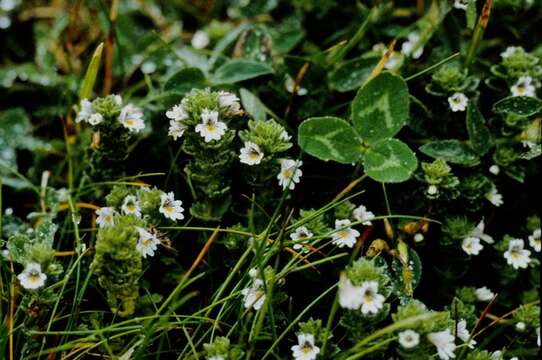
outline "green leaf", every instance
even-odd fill
[[[197,68],[191,67],[189,68],[185,68],[178,71],[168,78],[164,85],[164,91],[174,92],[183,94],[189,92],[192,88],[205,87],[205,76],[201,70]]]
[[[336,69],[329,73],[328,79],[329,85],[331,88],[340,92],[346,92],[354,90],[360,87],[368,78],[379,59],[374,57],[372,58],[359,58],[348,61],[342,64]]]
[[[264,104],[260,100],[258,97],[248,90],[244,88],[240,88],[240,96],[243,107],[246,111],[249,114],[256,120],[262,120],[262,121],[266,119],[266,108]]]
[[[542,101],[538,99],[533,97],[519,96],[512,96],[501,100],[494,104],[494,111],[500,113],[510,114],[520,116],[530,116],[535,114],[539,112],[542,108]]]
[[[317,117],[307,119],[300,124],[298,131],[298,145],[305,151],[311,155],[325,161],[332,160],[342,163],[348,164],[358,161],[361,155],[361,140],[349,123],[342,119],[334,117]]]
[[[458,140],[453,139],[451,140],[443,140],[431,142],[424,145],[419,148],[421,152],[431,157],[439,159],[439,158],[451,163],[461,164],[468,166],[473,166],[479,163],[479,157],[470,147]]]
[[[375,143],[369,148],[364,157],[364,163],[365,171],[369,177],[377,181],[393,183],[402,182],[408,180],[416,169],[418,164],[417,158],[411,149],[404,143],[396,139],[386,139]]]
[[[251,79],[256,77],[273,73],[273,69],[269,65],[253,61],[241,60],[232,60],[219,67],[214,74],[213,82],[216,84],[229,84]]]
[[[79,100],[86,99],[91,97],[94,86],[97,76],[100,65],[101,58],[103,50],[103,43],[100,43],[95,50],[92,57],[88,67],[83,81],[80,88],[79,95]]]
[[[467,27],[471,30],[473,30],[476,23],[477,14],[476,3],[475,5],[475,0],[469,0],[467,6],[466,13]]]
[[[467,109],[467,114],[466,123],[472,148],[480,155],[484,155],[488,152],[492,145],[492,141],[491,134],[485,123],[485,120],[476,105],[470,102]]]
[[[352,106],[352,115],[353,123],[358,132],[365,141],[369,143],[392,137],[399,132],[402,127],[406,124],[409,112],[409,97],[407,85],[401,77],[390,73],[384,72],[373,79],[360,89],[353,101]]]

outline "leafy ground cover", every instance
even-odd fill
[[[0,0],[0,292],[0,354],[6,359],[204,359],[208,360],[271,359],[441,359],[476,360],[537,359],[540,345],[540,216],[538,212],[542,61],[541,33],[542,1],[534,0],[333,1],[329,0],[49,1]]]

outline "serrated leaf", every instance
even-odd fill
[[[409,98],[407,85],[401,77],[385,72],[377,76],[360,89],[353,101],[352,106],[352,117],[354,126],[365,142],[371,143],[384,139],[390,138],[397,134],[406,123],[409,112]]]
[[[488,152],[492,145],[492,141],[491,134],[485,123],[485,120],[476,105],[472,103],[468,104],[467,112],[466,123],[472,148],[480,155],[484,155]]]
[[[458,140],[453,139],[451,140],[443,140],[431,142],[424,145],[419,148],[421,152],[431,157],[444,160],[448,162],[469,166],[473,166],[479,163],[479,157],[470,147]]]
[[[213,80],[214,84],[229,84],[238,82],[273,73],[273,68],[266,64],[253,61],[241,60],[233,60],[226,63],[219,67],[215,72]]]
[[[418,164],[417,158],[411,149],[404,143],[396,139],[386,139],[375,143],[367,150],[364,159],[364,163],[365,171],[369,177],[375,180],[383,182],[394,183],[402,182],[408,180],[416,169]]]
[[[501,100],[494,104],[494,111],[500,113],[511,114],[519,116],[530,116],[535,114],[542,110],[542,101],[538,99],[533,97],[521,96],[512,96]]]
[[[368,78],[373,68],[378,62],[378,58],[358,58],[346,62],[342,64],[336,69],[329,73],[328,81],[331,88],[340,92],[346,92],[354,90],[360,87]]]
[[[262,120],[262,121],[266,119],[266,110],[265,106],[258,97],[248,90],[244,88],[240,88],[240,96],[243,107],[245,111],[249,114],[256,120]]]
[[[164,85],[164,91],[170,92],[183,93],[187,93],[193,88],[203,87],[205,84],[205,76],[200,69],[191,67],[192,68],[185,68],[178,71],[168,78]]]
[[[361,155],[361,140],[349,123],[342,119],[335,117],[316,117],[307,119],[300,124],[298,131],[298,145],[305,151],[311,155],[325,161],[331,160],[347,164],[358,161]]]

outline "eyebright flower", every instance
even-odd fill
[[[499,166],[494,164],[495,165],[490,166],[489,171],[490,173],[494,175],[498,175],[500,171],[500,170]]]
[[[537,252],[540,252],[541,250],[541,229],[537,229],[528,237],[530,246]]]
[[[485,198],[489,201],[495,206],[497,207],[501,206],[504,202],[503,200],[503,196],[499,193],[497,188],[496,186],[492,186],[491,190],[485,195]]]
[[[401,53],[406,56],[414,59],[418,59],[422,55],[423,51],[423,47],[420,43],[420,36],[418,32],[413,32],[408,35],[408,40],[403,43],[401,49]]]
[[[88,121],[88,120],[93,113],[92,103],[88,100],[86,99],[82,99],[80,103],[80,109],[75,119],[75,122],[78,123],[82,121]]]
[[[448,360],[455,357],[454,351],[456,347],[454,341],[454,337],[451,333],[449,329],[439,332],[435,332],[428,334],[428,339],[437,349],[439,358],[442,360]]]
[[[385,301],[385,297],[378,293],[378,282],[374,281],[366,281],[361,284],[362,302],[361,311],[364,315],[371,314],[377,314],[383,307]]]
[[[188,117],[188,115],[184,109],[183,105],[176,105],[166,112],[166,117],[170,119],[168,135],[172,137],[175,141],[182,136],[187,128],[186,124],[184,122]]]
[[[315,360],[320,352],[320,348],[315,345],[314,334],[299,333],[297,337],[298,337],[298,344],[291,347],[292,352],[295,360]]]
[[[520,51],[524,49],[522,47],[510,46],[506,48],[505,51],[500,54],[500,56],[504,59],[508,58],[509,57],[515,53],[516,51],[520,50]]]
[[[339,284],[339,303],[341,307],[352,310],[356,310],[360,308],[362,304],[363,300],[363,296],[362,287],[353,285],[350,279],[343,273],[340,277]]]
[[[132,104],[127,104],[122,108],[119,116],[119,120],[121,124],[131,132],[138,132],[146,127],[143,118],[143,114],[142,109]]]
[[[169,123],[168,136],[170,136],[175,140],[176,140],[181,137],[184,133],[186,131],[187,127],[185,124],[180,121],[172,120],[171,119]]]
[[[202,49],[208,46],[210,41],[208,34],[205,31],[201,30],[197,30],[194,34],[191,40],[191,44],[193,48],[198,49]]]
[[[219,113],[216,111],[212,111],[208,109],[203,109],[201,115],[202,122],[195,127],[195,131],[199,133],[203,137],[205,142],[209,142],[212,140],[220,140],[225,133],[227,129],[227,125],[223,122],[219,121]]]
[[[256,278],[254,278],[250,287],[242,290],[241,293],[244,297],[244,307],[248,309],[252,307],[255,310],[259,310],[265,302],[266,295],[264,291],[263,284],[264,286],[263,280]]]
[[[127,215],[132,214],[139,218],[141,217],[141,210],[140,206],[139,201],[136,196],[132,195],[127,195],[129,196],[126,196],[121,207],[122,212]]]
[[[218,98],[219,106],[222,108],[226,108],[228,112],[235,114],[236,113],[240,112],[240,107],[239,98],[234,94],[229,92],[223,91],[219,91],[218,93],[219,97]]]
[[[290,190],[294,190],[296,184],[300,182],[300,177],[302,176],[302,172],[300,168],[302,164],[302,161],[289,159],[279,159],[281,169],[277,177],[279,184],[284,189],[288,188]]]
[[[494,243],[494,241],[492,237],[484,233],[485,226],[483,218],[472,231],[468,234],[467,238],[477,238],[486,242],[486,243],[490,244]],[[480,243],[479,240],[478,243]]]
[[[333,239],[332,243],[340,248],[346,246],[352,248],[360,235],[358,231],[348,226],[352,223],[347,219],[342,220],[335,220],[335,227],[336,231],[332,235],[332,239]]]
[[[516,331],[517,329],[520,333],[521,332],[525,331],[526,327],[526,326],[525,322],[519,321],[521,322],[517,322],[515,325]]]
[[[31,290],[39,288],[43,286],[47,277],[43,272],[42,274],[41,265],[34,262],[29,262],[25,267],[22,273],[20,273],[17,277],[21,284],[25,289],[31,289]]]
[[[99,227],[102,228],[112,226],[114,225],[114,209],[111,207],[102,207],[95,211],[97,212],[96,213],[97,217],[96,221]]]
[[[353,217],[358,221],[362,222],[363,225],[367,225],[368,226],[373,224],[371,223],[373,222],[369,221],[375,217],[373,213],[372,212],[367,210],[367,209],[364,205],[360,205],[355,209],[353,211]]]
[[[415,347],[419,344],[420,336],[416,331],[410,330],[406,330],[404,331],[403,331],[398,334],[399,340],[400,345],[404,348],[406,349],[410,349]]]
[[[468,343],[468,347],[472,349],[474,348],[474,345],[476,345],[476,341],[472,339],[469,340],[470,336],[470,332],[466,329],[467,323],[465,319],[461,319],[457,322],[456,327],[456,331],[457,337],[461,339],[464,343],[465,342],[469,341]]]
[[[286,89],[289,93],[293,93],[295,84],[295,80],[288,74],[287,73],[284,85]],[[307,89],[304,88],[300,86],[297,89],[296,94],[299,96],[303,96],[307,94],[308,93]]]
[[[284,141],[289,142],[291,139],[291,134],[290,136],[286,130],[283,130],[280,135],[280,139]]]
[[[521,239],[512,239],[509,243],[509,248],[504,254],[505,259],[506,259],[508,264],[513,266],[514,269],[523,268],[527,268],[530,261],[530,257],[531,251],[524,249],[524,241]]]
[[[438,194],[439,192],[438,187],[436,185],[432,184],[431,185],[430,184],[426,190],[427,195],[432,196],[434,196]]]
[[[521,76],[517,81],[510,89],[513,96],[522,96],[535,97],[535,87],[533,83],[533,79],[529,76]]]
[[[468,237],[462,240],[462,249],[469,255],[478,255],[481,250],[483,249],[483,245],[481,245],[480,240],[479,238],[475,237]]]
[[[103,121],[103,116],[99,113],[95,113],[91,114],[87,121],[88,121],[88,123],[94,126],[97,125]]]
[[[484,286],[485,287],[478,288],[475,290],[475,294],[478,301],[485,302],[491,301],[494,298],[495,294],[488,288]]]
[[[240,162],[249,165],[256,165],[260,163],[264,156],[263,152],[258,145],[252,142],[247,141],[241,149],[239,157],[240,158]]]
[[[295,241],[298,242],[292,246],[296,250],[301,250],[306,248],[302,245],[306,243],[307,243],[307,239],[313,236],[313,233],[308,230],[306,226],[301,226],[297,228],[296,228],[294,232],[290,234],[290,238]]]
[[[452,96],[448,97],[448,101],[450,108],[453,112],[464,111],[466,110],[468,103],[468,98],[462,93],[457,92],[452,95]]]
[[[161,203],[159,210],[165,217],[174,221],[176,220],[180,220],[184,219],[182,204],[182,200],[175,200],[173,191],[168,193],[163,193],[160,195]]]
[[[468,0],[455,0],[454,4],[454,8],[464,10],[466,10],[468,6]]]
[[[157,245],[161,242],[156,235],[148,231],[141,227],[135,227],[139,234],[139,238],[136,245],[136,249],[145,259],[147,256],[154,256],[154,253],[157,248]]]

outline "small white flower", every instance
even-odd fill
[[[296,184],[300,182],[300,177],[302,176],[302,172],[300,168],[302,164],[302,161],[289,159],[279,159],[281,169],[277,177],[279,184],[283,189],[287,189],[293,190]]]
[[[300,333],[297,337],[298,339],[298,344],[291,347],[292,352],[295,360],[315,360],[320,352],[320,348],[316,346],[313,334]]]
[[[495,206],[497,207],[501,206],[504,202],[503,200],[503,196],[499,193],[497,188],[496,186],[492,186],[491,190],[485,195],[485,198],[489,201]]]
[[[462,249],[469,255],[478,255],[481,250],[483,249],[483,245],[480,243],[480,239],[475,237],[468,237],[462,240]]]
[[[219,91],[218,94],[219,95],[218,100],[219,106],[222,108],[226,108],[228,112],[233,113],[239,113],[241,110],[239,101],[240,101],[238,97],[234,94],[229,92],[223,91]]]
[[[18,4],[18,1],[14,0],[1,0],[0,3],[0,9],[4,10],[5,12],[9,12],[15,8]]]
[[[508,264],[513,266],[514,269],[523,268],[527,268],[530,261],[530,257],[531,251],[524,249],[524,241],[521,239],[512,239],[509,243],[509,248],[504,254],[504,258],[506,259]]]
[[[476,345],[476,341],[472,339],[469,340],[470,336],[470,332],[467,329],[467,323],[465,319],[461,319],[457,322],[456,327],[456,333],[458,338],[459,338],[464,342],[465,342],[469,341],[468,343],[468,347],[472,349],[474,348],[474,345]]]
[[[478,288],[475,290],[475,294],[478,300],[478,301],[485,302],[491,301],[494,298],[495,294],[488,288],[484,286],[485,287]]]
[[[500,170],[499,166],[494,164],[495,165],[490,166],[489,171],[491,173],[494,175],[498,175],[500,171]]]
[[[332,243],[340,248],[346,246],[352,248],[360,235],[358,231],[348,226],[352,223],[347,218],[342,220],[335,220],[335,231],[332,235]]]
[[[376,314],[383,308],[385,297],[378,293],[378,282],[374,281],[366,281],[361,284],[362,302],[361,311],[364,315],[371,314]]]
[[[156,235],[140,227],[135,227],[139,234],[139,238],[136,246],[136,250],[145,258],[148,256],[154,256],[154,254],[160,241]]]
[[[240,162],[249,165],[256,165],[260,163],[264,156],[263,152],[258,145],[250,141],[246,141],[243,148],[241,148],[239,158],[240,158]]]
[[[454,341],[454,337],[451,333],[449,329],[438,332],[434,332],[427,335],[428,339],[437,349],[439,358],[442,360],[448,360],[455,357],[454,351],[456,347]]]
[[[283,130],[280,135],[279,138],[284,141],[287,142],[289,142],[290,141],[292,137],[291,137],[286,130]]]
[[[209,357],[205,360],[225,360],[224,356],[220,355],[215,355],[213,356]]]
[[[437,186],[433,184],[432,184],[430,185],[429,185],[426,191],[428,195],[434,195],[438,194],[439,191]]]
[[[201,30],[197,30],[194,34],[191,40],[191,44],[193,48],[198,49],[202,49],[208,46],[210,42],[210,40],[209,36],[206,31]]]
[[[119,106],[123,105],[122,104],[122,96],[117,94],[113,94],[113,99],[115,103]]]
[[[535,87],[533,83],[533,79],[529,76],[521,76],[517,81],[510,89],[513,96],[520,96],[535,97]]]
[[[420,42],[420,36],[418,32],[413,32],[408,35],[408,40],[403,43],[401,49],[401,53],[406,56],[414,59],[418,59],[422,54],[424,49]]]
[[[455,0],[454,4],[454,8],[464,10],[466,10],[468,6],[468,0]]]
[[[88,119],[88,123],[93,126],[100,124],[103,120],[103,116],[99,113],[92,113]]]
[[[414,241],[418,243],[423,241],[424,239],[424,235],[421,233],[416,233],[414,236]]]
[[[533,234],[528,236],[530,246],[537,252],[540,252],[541,250],[541,228],[537,229],[532,233]]]
[[[127,104],[122,108],[118,119],[121,124],[130,131],[134,132],[138,132],[146,127],[143,118],[143,114],[142,109],[132,104]]]
[[[494,242],[493,238],[490,236],[484,233],[485,226],[484,221],[484,219],[481,219],[481,220],[474,229],[470,232],[468,236],[470,237],[474,237],[479,238],[479,239],[484,241],[489,244],[493,244]]]
[[[201,115],[202,122],[195,127],[195,131],[199,133],[203,137],[205,142],[209,142],[213,140],[220,140],[225,133],[227,129],[227,125],[223,122],[219,121],[219,113],[216,111],[212,111],[208,109],[203,109]]]
[[[25,267],[22,273],[20,273],[17,277],[21,284],[25,289],[36,289],[42,287],[45,283],[47,276],[42,272],[40,263],[29,262]]]
[[[517,331],[521,332],[525,331],[526,327],[526,326],[525,322],[520,321],[515,324],[515,327]]]
[[[404,331],[403,331],[398,334],[399,338],[399,342],[402,347],[406,349],[410,349],[415,347],[419,344],[420,336],[416,331],[410,330],[406,330]]]
[[[95,211],[97,212],[96,213],[97,217],[96,221],[99,227],[102,228],[112,226],[114,225],[114,209],[111,207],[102,207]]]
[[[368,225],[366,226],[372,225],[371,219],[374,219],[375,215],[370,211],[368,211],[366,207],[363,205],[359,206],[353,210],[353,217],[358,221],[362,222],[363,225]]]
[[[363,302],[363,294],[361,286],[354,286],[349,278],[343,273],[341,273],[339,284],[339,303],[341,307],[352,310],[356,310],[360,308]]]
[[[76,117],[75,120],[76,123],[83,121],[87,122],[90,117],[94,112],[92,107],[92,103],[88,100],[86,99],[82,99],[80,103],[80,108],[79,112]]]
[[[529,151],[532,151],[533,149],[537,144],[534,142],[527,140],[522,140],[521,142],[523,147],[526,148],[528,148]]]
[[[251,278],[256,278],[258,274],[258,272],[257,268],[251,268],[248,273]]]
[[[523,49],[522,47],[510,46],[506,48],[505,51],[500,54],[500,56],[504,59],[508,58],[509,57],[519,50],[521,51]]]
[[[69,190],[63,187],[56,191],[57,197],[59,202],[64,203],[68,202],[70,193],[69,194]]]
[[[464,111],[466,110],[468,103],[468,98],[462,93],[457,92],[452,95],[452,96],[448,97],[448,101],[450,108],[453,112]]]
[[[288,74],[287,73],[284,85],[286,89],[289,93],[293,93],[295,84],[295,80]],[[296,94],[299,96],[303,96],[307,94],[308,93],[307,89],[304,88],[300,86],[297,89]]]
[[[10,27],[11,23],[11,19],[7,16],[3,15],[4,16],[0,16],[0,29],[6,29]]]
[[[188,127],[183,123],[184,122],[174,120],[170,120],[169,124],[168,135],[169,136],[170,136],[175,140],[176,140],[182,136]]]
[[[172,120],[179,121],[183,121],[187,119],[188,118],[188,114],[186,112],[184,108],[181,104],[177,104],[179,105],[174,105],[170,110],[166,111],[166,117]]]
[[[297,243],[292,246],[296,250],[300,250],[305,249],[304,245],[302,245],[307,243],[307,239],[312,237],[313,233],[308,230],[306,226],[301,226],[297,228],[296,228],[294,232],[290,234],[290,238],[296,242]]]
[[[173,220],[180,220],[184,219],[182,204],[182,200],[175,200],[173,191],[168,193],[163,193],[160,195],[161,203],[159,210],[159,212],[163,214],[166,218]]]
[[[252,307],[255,310],[259,310],[265,302],[266,295],[263,288],[264,282],[260,279],[254,278],[251,286],[242,290],[241,293],[244,297],[244,307],[248,309]]]
[[[155,62],[151,61],[145,61],[141,66],[141,71],[145,74],[151,74],[155,72],[157,68],[157,64]]]
[[[121,207],[122,212],[127,215],[132,214],[139,218],[141,217],[141,210],[140,206],[139,201],[136,196],[132,195],[127,195],[129,196],[126,196]]]

